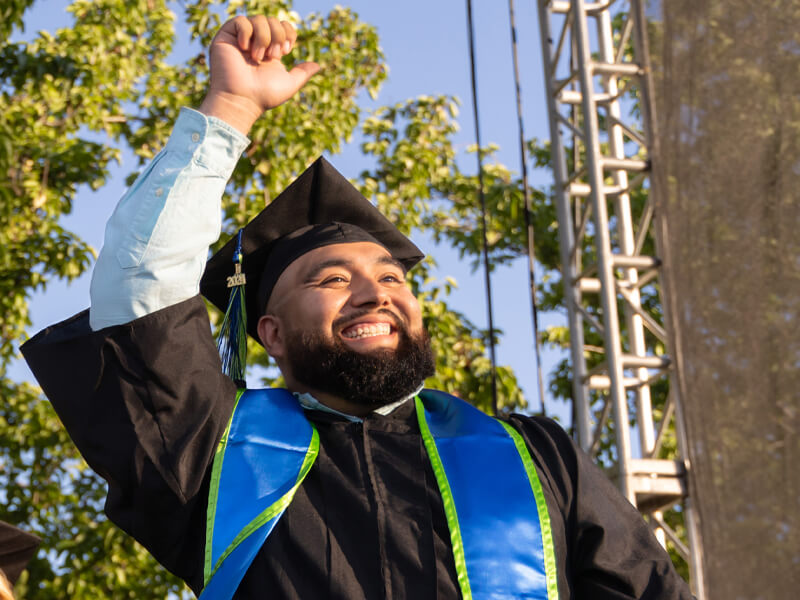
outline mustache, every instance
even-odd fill
[[[392,320],[397,329],[405,332],[407,330],[405,321],[398,315],[389,309],[381,308],[376,310],[364,309],[355,313],[340,317],[334,320],[332,324],[332,329],[334,332],[339,331],[354,321],[363,317],[377,314],[386,315]]]

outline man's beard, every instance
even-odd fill
[[[296,331],[287,336],[287,358],[294,378],[310,388],[331,394],[352,403],[363,406],[378,407],[398,401],[411,395],[420,387],[425,379],[434,374],[434,361],[427,332],[412,337],[392,313],[399,340],[396,349],[380,349],[365,353],[356,352],[346,347],[338,335],[326,336],[319,332]]]

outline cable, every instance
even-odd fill
[[[467,0],[468,35],[470,59],[472,95],[475,130],[476,134],[478,171],[482,237],[482,254],[484,266],[485,283],[489,330],[489,338],[491,369],[492,408],[494,416],[498,415],[498,406],[496,372],[496,351],[495,347],[492,300],[492,294],[488,248],[486,216],[486,206],[484,190],[482,153],[482,144],[480,130],[476,77],[474,31],[473,25],[472,4],[471,0]]]
[[[527,177],[527,157],[524,134],[520,80],[518,63],[517,40],[514,6],[514,0],[509,0],[509,9],[511,32],[511,40],[518,124],[520,156],[525,206],[524,214],[527,233],[527,244],[530,294],[531,300],[535,355],[538,383],[538,389],[542,416],[546,414],[540,343],[539,336],[538,310],[536,298],[535,257],[535,234],[532,219],[532,206]]]

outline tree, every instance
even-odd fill
[[[180,105],[198,106],[208,74],[203,49],[228,12],[267,12],[299,22],[288,1],[234,0],[223,11],[207,0],[187,1],[180,22],[198,44],[198,53],[180,65],[167,61],[176,35],[176,19],[163,0],[76,0],[71,6],[73,27],[40,34],[30,43],[5,43],[0,50],[0,170],[8,176],[0,180],[0,300],[4,314],[0,352],[0,383],[6,402],[0,412],[0,489],[4,489],[0,518],[34,531],[43,538],[43,548],[18,586],[18,597],[33,600],[68,597],[79,600],[106,596],[112,579],[115,598],[165,597],[186,592],[182,584],[158,567],[145,551],[106,521],[100,512],[105,486],[87,469],[39,391],[29,384],[10,381],[6,373],[14,354],[13,341],[24,335],[29,322],[27,304],[32,292],[55,278],[74,278],[90,267],[94,250],[59,225],[59,217],[70,212],[78,186],[103,187],[109,166],[126,144],[145,162],[163,146]],[[323,151],[336,153],[360,125],[365,139],[363,151],[375,164],[355,183],[408,233],[413,229],[433,231],[438,239],[456,244],[464,256],[478,256],[476,177],[460,172],[451,136],[456,130],[457,102],[449,97],[421,97],[365,115],[358,102],[362,91],[376,96],[387,70],[375,30],[345,8],[336,8],[326,15],[311,14],[300,23],[299,59],[313,59],[338,76],[313,79],[296,101],[280,107],[252,128],[252,145],[231,179],[226,197],[223,241],[274,197],[308,162]],[[433,280],[430,259],[415,271],[413,284],[419,295],[438,359],[438,375],[431,384],[466,398],[485,409],[490,405],[489,366],[484,344],[487,334],[448,307],[446,299],[453,282]],[[490,235],[491,255],[500,263],[521,250],[521,183],[501,164],[486,167],[489,205],[509,215],[491,221],[490,229],[508,235]],[[555,257],[551,244],[556,222],[545,195],[537,194],[541,255]],[[505,412],[526,404],[512,371],[498,367],[500,406]],[[33,0],[19,0],[4,6],[0,28],[6,40],[13,28],[24,25],[24,11]],[[265,353],[255,352],[255,363],[269,365]]]
[[[6,372],[15,352],[13,342],[22,336],[29,322],[27,301],[34,290],[45,287],[52,278],[75,279],[91,265],[93,250],[57,222],[60,216],[69,212],[78,187],[85,184],[97,190],[104,184],[109,163],[118,158],[125,104],[137,99],[136,74],[147,71],[165,58],[171,47],[171,16],[162,3],[134,2],[76,2],[72,7],[75,26],[51,34],[43,32],[31,44],[7,43],[0,49],[0,170],[4,175],[0,180],[0,307],[3,312],[0,343],[0,386],[4,400],[0,415],[0,487],[3,491],[2,518],[40,534],[47,557],[41,551],[16,586],[20,598],[103,598],[109,578],[120,582],[119,597],[149,597],[151,593],[163,596],[181,586],[130,539],[100,517],[104,485],[86,468],[50,407],[31,384],[10,381]],[[13,27],[23,25],[23,13],[33,0],[4,3],[0,29],[6,41]],[[109,142],[97,142],[99,132],[107,134]],[[104,556],[104,563],[97,565],[97,556]]]

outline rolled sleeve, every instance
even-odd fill
[[[197,294],[209,247],[219,236],[221,225],[221,197],[239,158],[250,140],[225,122],[184,107],[180,113],[168,142],[122,198],[106,226],[104,245],[94,269],[90,292],[91,299],[90,326],[94,330],[125,323],[185,300]]]

